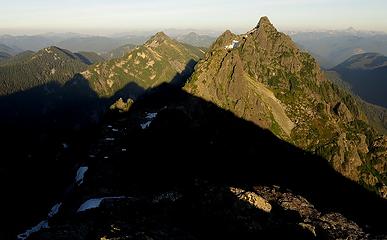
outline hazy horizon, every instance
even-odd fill
[[[210,2],[202,0],[180,2],[176,0],[152,0],[135,1],[113,0],[109,2],[85,0],[81,2],[73,0],[62,2],[43,0],[30,1],[24,0],[17,0],[7,3],[0,9],[0,34],[25,35],[41,34],[49,32],[62,33],[70,32],[94,35],[108,35],[126,32],[152,32],[170,29],[177,29],[182,30],[187,29],[200,31],[204,33],[209,32],[221,32],[227,29],[237,32],[244,32],[254,27],[261,16],[268,16],[274,25],[283,31],[301,31],[342,30],[351,27],[363,31],[376,31],[387,32],[387,22],[383,20],[387,2],[380,0],[369,1],[353,0],[283,0],[267,1],[259,0],[252,2],[245,0],[234,1],[226,0],[222,1],[216,0]]]
[[[202,35],[208,35],[214,37],[231,28],[219,29],[199,29],[185,28],[167,28],[165,29],[146,29],[142,30],[136,29],[125,29],[114,31],[104,31],[89,29],[83,29],[71,31],[71,30],[56,31],[54,30],[14,30],[0,29],[0,36],[10,35],[13,36],[28,36],[49,35],[58,36],[62,35],[71,34],[83,36],[85,37],[90,36],[113,37],[122,37],[130,35],[137,36],[147,36],[152,35],[157,32],[165,32],[169,35],[173,36],[187,34],[193,32]],[[349,26],[345,28],[336,29],[314,28],[304,28],[306,29],[298,28],[285,28],[277,27],[278,30],[284,32],[315,32],[338,31],[345,31],[353,27]],[[356,31],[363,32],[372,32],[384,34],[387,34],[387,31],[360,29],[355,29]],[[237,29],[231,30],[235,33],[240,34],[247,32],[252,28],[247,28],[245,29]],[[175,32],[172,34],[168,34],[168,32]]]

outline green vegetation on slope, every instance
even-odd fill
[[[77,73],[86,69],[87,65],[80,60],[79,57],[69,51],[54,47],[50,47],[41,50],[34,54],[31,52],[26,52],[7,61],[2,65],[0,65],[0,95],[6,95],[25,90],[54,81],[63,84],[70,79]]]
[[[92,88],[101,96],[112,96],[125,87],[129,88],[129,97],[134,98],[146,89],[156,86],[164,82],[179,82],[189,77],[193,70],[195,63],[200,59],[203,54],[201,50],[195,47],[184,45],[176,41],[171,39],[163,33],[158,33],[143,45],[139,46],[132,50],[123,57],[94,65],[82,73],[83,77],[90,81]]]

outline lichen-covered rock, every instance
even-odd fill
[[[247,202],[258,209],[262,210],[262,211],[270,213],[272,207],[269,202],[268,202],[262,197],[253,192],[249,192],[242,189],[232,187],[231,186],[230,191],[236,195],[239,199]]]
[[[132,99],[128,98],[127,102],[124,102],[122,98],[119,98],[114,104],[110,106],[110,110],[116,110],[120,112],[128,112],[130,108],[134,101]]]
[[[344,121],[346,122],[350,122],[353,121],[353,117],[351,113],[345,104],[341,102],[340,102],[335,106],[334,110],[337,115]]]

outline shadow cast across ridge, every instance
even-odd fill
[[[51,205],[55,199],[59,199],[67,185],[73,181],[73,166],[81,160],[79,156],[84,156],[90,142],[97,137],[99,124],[110,105],[120,98],[126,99],[130,98],[135,99],[147,94],[147,90],[138,85],[134,82],[130,82],[111,97],[100,97],[92,88],[89,81],[80,74],[77,74],[64,84],[52,82],[8,95],[0,96],[0,130],[2,134],[0,141],[2,156],[0,162],[0,187],[5,195],[10,197],[0,199],[0,210],[4,218],[11,219],[5,224],[0,227],[0,238],[8,238],[10,232],[11,236],[33,224],[47,214],[47,206]],[[183,85],[193,70],[196,61],[190,61],[183,72],[170,80],[174,86],[178,83]],[[30,197],[28,202],[24,201],[26,196]]]
[[[142,189],[169,189],[175,186],[184,187],[186,183],[199,179],[208,180],[212,182],[230,186],[240,186],[246,189],[252,189],[258,185],[277,185],[301,195],[307,199],[313,204],[326,212],[335,211],[343,214],[350,219],[375,231],[385,231],[387,208],[387,202],[358,184],[344,177],[333,169],[327,160],[303,150],[278,138],[268,130],[263,129],[252,123],[236,116],[232,113],[204,100],[179,89],[171,87],[167,84],[163,84],[150,94],[134,103],[127,115],[128,137],[123,140],[123,144],[129,147],[128,156],[108,161],[115,176],[120,176],[114,185],[123,189],[129,184],[137,183]],[[157,116],[146,130],[139,126],[146,112],[157,112]],[[104,121],[115,122],[115,116],[111,116]],[[95,168],[103,168],[104,161],[90,164],[101,164]]]

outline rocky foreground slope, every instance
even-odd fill
[[[57,203],[60,207],[51,215],[42,217],[43,222],[31,231],[18,235],[20,239],[65,239],[255,239],[382,239],[387,238],[385,226],[386,202],[334,171],[325,160],[282,141],[269,132],[222,109],[213,104],[179,90],[166,90],[134,103],[127,114],[113,114],[106,119],[99,138],[94,142],[84,160],[73,169],[74,182],[70,190]]]

